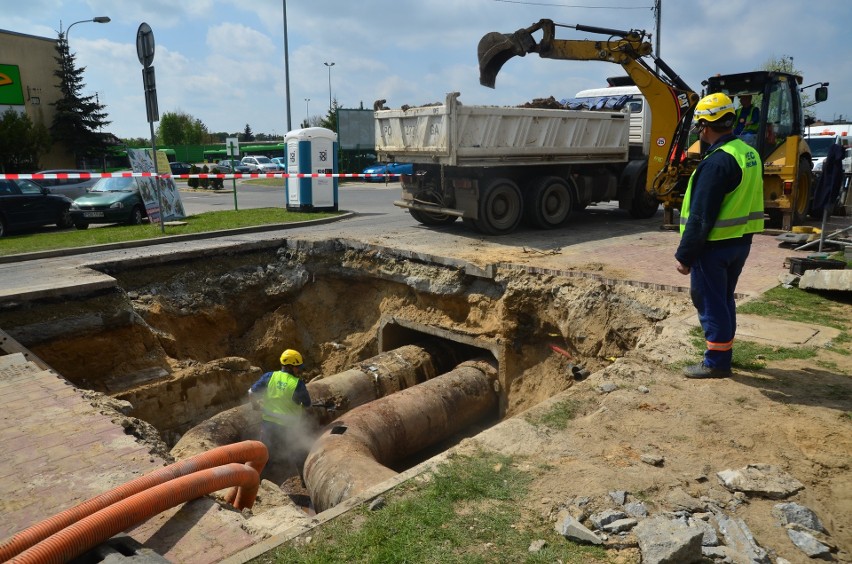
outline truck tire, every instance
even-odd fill
[[[476,222],[477,229],[483,233],[493,235],[501,235],[510,233],[516,229],[523,216],[523,203],[520,190],[514,181],[504,178],[496,178],[488,182],[480,192],[478,206],[478,218]]]
[[[457,220],[456,216],[438,213],[434,213],[420,210],[409,209],[410,215],[417,221],[423,225],[430,226],[435,226],[448,225],[453,223]],[[433,193],[428,192],[425,194],[422,193],[417,196],[418,200],[427,203],[434,203],[439,206],[441,203]]]
[[[634,195],[629,210],[629,215],[635,219],[647,219],[653,217],[659,208],[660,204],[656,197],[648,193],[646,189],[646,173],[644,170],[636,179],[636,183],[634,187]]]
[[[566,182],[558,177],[551,176],[534,179],[525,195],[524,202],[524,216],[527,223],[534,227],[545,229],[553,229],[563,224],[572,210],[573,203],[570,190]]]

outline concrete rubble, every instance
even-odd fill
[[[737,509],[748,502],[748,496],[737,488],[743,488],[757,498],[792,494],[804,488],[797,480],[776,467],[765,464],[751,464],[744,468],[718,472],[721,481],[735,493],[725,501],[705,496],[697,499],[678,487],[672,489],[659,510],[650,516],[646,505],[625,490],[614,490],[594,498],[580,496],[557,506],[558,510],[554,518],[556,531],[572,542],[600,545],[608,549],[639,548],[642,563],[673,564],[710,561],[714,562],[764,564],[788,562],[773,551],[760,546],[743,518],[736,516]],[[818,516],[809,508],[796,502],[783,502],[775,505],[771,511],[780,527],[784,527],[792,543],[808,557],[831,560],[838,549],[832,541]],[[586,510],[592,507],[602,508],[590,513]]]

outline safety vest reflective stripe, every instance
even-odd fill
[[[706,346],[707,350],[718,351],[722,351],[724,352],[732,350],[733,340],[723,343],[715,343],[717,342],[706,341]]]
[[[764,221],[762,165],[754,149],[739,139],[734,139],[709,152],[704,158],[716,151],[721,150],[731,155],[737,162],[742,172],[741,182],[734,190],[725,195],[718,217],[707,238],[711,241],[737,238],[749,233],[758,233],[763,231]],[[683,233],[688,220],[692,189],[695,176],[695,170],[690,178],[684,198],[680,218],[680,232]]]

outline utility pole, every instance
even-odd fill
[[[655,0],[655,24],[656,28],[655,39],[655,54],[657,58],[660,58],[661,24],[661,4],[662,0]],[[658,65],[655,64],[655,71],[659,73]]]
[[[324,62],[324,65],[328,67],[328,73],[329,95],[329,113],[332,109],[332,101],[331,78],[331,67],[336,64],[333,62]]]
[[[283,0],[283,18],[284,40],[285,75],[286,106],[287,122],[287,129],[288,131],[292,130],[291,123],[290,96],[289,62],[288,47],[286,0]]]

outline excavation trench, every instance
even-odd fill
[[[265,371],[276,369],[282,348],[297,348],[306,359],[303,375],[315,402],[333,406],[334,410],[311,409],[314,422],[304,476],[317,509],[327,508],[370,485],[360,476],[384,477],[399,472],[487,425],[522,412],[572,385],[577,375],[592,373],[629,352],[669,314],[656,292],[555,273],[532,273],[517,269],[481,269],[350,247],[338,241],[312,242],[289,241],[274,249],[236,249],[210,257],[159,258],[157,264],[118,262],[97,267],[117,280],[117,288],[69,298],[0,304],[0,327],[75,385],[91,391],[92,400],[123,412],[122,425],[165,457],[184,458],[218,445],[258,438],[259,414],[248,406],[246,391]],[[355,450],[365,454],[350,476],[338,470]],[[255,513],[270,509],[259,499]]]

